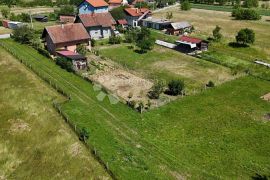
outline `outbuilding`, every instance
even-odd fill
[[[48,22],[48,17],[46,15],[42,15],[36,14],[38,15],[34,15],[33,17],[36,21],[43,22]]]
[[[59,57],[63,57],[69,59],[67,60],[71,60],[73,65],[73,69],[76,71],[80,70],[84,70],[87,69],[87,58],[84,56],[78,53],[71,51],[65,50],[61,50],[63,51],[56,51],[56,52]]]
[[[163,30],[168,28],[172,22],[166,19],[160,19],[149,17],[147,18],[142,20],[143,23],[142,23],[144,27],[146,27],[159,30]]]
[[[16,29],[23,26],[24,24],[21,22],[13,21],[9,21],[8,24],[8,28],[12,29]]]
[[[171,23],[172,24],[168,25],[167,30],[167,34],[174,35],[182,35],[186,32],[190,32],[192,27],[193,26],[189,23],[185,21],[181,22],[177,22]]]
[[[208,50],[208,42],[198,38],[186,36],[182,36],[178,41],[176,41],[177,46],[176,49],[182,52],[187,53],[193,52],[196,51],[204,51]]]

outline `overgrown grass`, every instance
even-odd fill
[[[83,144],[79,142],[78,138],[52,106],[52,101],[64,101],[66,99],[55,92],[52,88],[48,86],[36,76],[27,70],[18,60],[13,57],[2,48],[0,48],[0,80],[1,84],[0,89],[0,120],[1,124],[0,137],[0,175],[1,179],[60,179],[65,178],[77,179],[110,177],[101,166],[91,155],[89,151]]]
[[[62,105],[62,110],[79,128],[86,127],[90,132],[89,142],[96,147],[98,153],[104,162],[108,162],[109,168],[119,179],[174,179],[178,178],[205,179],[213,178],[230,179],[242,178],[247,179],[256,173],[263,174],[269,173],[270,169],[269,163],[270,159],[269,147],[270,127],[269,123],[263,122],[264,115],[269,112],[270,104],[260,99],[261,96],[269,92],[270,86],[269,82],[250,77],[245,77],[225,84],[197,95],[188,97],[174,102],[159,109],[140,115],[123,104],[112,105],[107,98],[103,101],[98,101],[96,97],[100,92],[95,92],[91,84],[77,76],[66,72],[58,67],[54,63],[38,54],[35,50],[8,40],[0,40],[8,49],[26,62],[42,76],[48,78],[59,87],[71,95],[71,101]]]

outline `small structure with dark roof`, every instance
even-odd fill
[[[79,14],[83,14],[98,13],[103,13],[108,12],[108,6],[110,5],[103,0],[85,0],[80,4],[79,4],[78,8]]]
[[[84,56],[75,52],[66,50],[61,50],[63,51],[56,51],[57,55],[61,57],[67,58],[67,59],[72,61],[73,67],[75,71],[79,70],[83,70],[87,69],[87,58]]]
[[[86,29],[87,31],[93,39],[108,38],[112,35],[112,32],[116,23],[115,21],[109,12],[107,13],[100,13],[82,14],[78,15],[78,16],[75,22],[78,23],[82,23]]]
[[[189,23],[185,21],[181,22],[172,23],[170,24],[167,29],[167,33],[171,35],[181,35],[185,33],[186,32],[187,32],[191,31],[192,25]]]
[[[128,23],[128,25],[132,26],[133,27],[141,26],[142,25],[142,21],[140,21],[147,18],[151,15],[151,11],[147,8],[125,8],[126,19]]]
[[[163,30],[168,28],[171,23],[172,22],[166,19],[160,19],[149,17],[147,18],[142,20],[143,23],[141,24],[145,27],[151,28],[159,30]]]
[[[186,36],[181,36],[179,40],[177,42],[176,40],[177,47],[176,49],[182,52],[188,53],[196,51],[206,51],[208,48],[208,42],[198,38]]]
[[[48,22],[48,17],[46,15],[42,15],[36,14],[37,15],[33,15],[33,19],[37,20],[35,21],[44,22]]]
[[[50,53],[54,55],[56,55],[56,51],[59,50],[67,50],[75,52],[78,44],[86,44],[90,47],[90,37],[84,27],[81,23],[77,23],[75,24],[58,25],[47,27],[45,28],[43,32],[42,37],[45,41],[45,46]]]

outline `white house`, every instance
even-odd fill
[[[142,24],[141,20],[146,18],[150,16],[151,15],[151,11],[147,8],[125,8],[126,19],[128,23],[128,25],[134,27],[141,26]]]

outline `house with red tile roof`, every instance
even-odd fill
[[[82,23],[85,28],[89,34],[91,38],[95,39],[106,38],[110,37],[113,33],[114,27],[116,24],[115,20],[113,18],[109,12],[105,13],[100,13],[84,14],[80,14],[75,21],[75,23]]]
[[[46,27],[44,29],[42,35],[43,40],[44,38],[46,50],[47,49],[52,55],[57,55],[56,51],[62,50],[73,51],[71,52],[76,52],[77,45],[81,44],[85,44],[89,46],[90,46],[90,37],[88,33],[85,29],[83,25],[84,24],[78,23],[74,24],[65,24]]]
[[[126,19],[128,23],[128,25],[132,26],[133,27],[141,26],[142,24],[141,20],[144,19],[148,18],[151,14],[151,11],[147,8],[125,8],[124,10],[126,15]]]
[[[80,4],[79,4],[78,8],[79,14],[84,14],[99,13],[103,13],[108,12],[108,6],[110,5],[103,0],[85,0]]]

